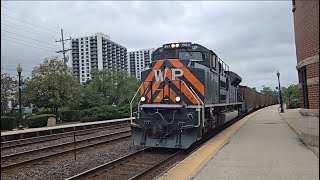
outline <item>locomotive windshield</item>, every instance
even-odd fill
[[[189,60],[193,59],[202,61],[203,59],[203,53],[201,52],[185,51],[183,52],[179,52],[178,54],[178,58],[181,60]],[[174,53],[162,53],[160,54],[155,54],[153,58],[153,61],[160,60],[160,59],[164,59],[177,58],[177,55],[174,55]]]
[[[203,61],[201,60],[203,60],[203,56],[202,52],[193,52],[187,51],[189,52],[179,52],[179,59],[182,60],[189,60],[194,59]]]

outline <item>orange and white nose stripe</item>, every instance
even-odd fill
[[[140,91],[140,95],[146,95],[147,99],[146,103],[147,102],[151,102],[151,96],[154,103],[160,103],[165,97],[169,97],[172,102],[175,102],[176,92],[171,88],[167,85],[163,85],[163,88],[160,90],[158,89],[165,79],[169,79],[174,84],[175,88],[179,89],[184,96],[193,104],[197,104],[199,102],[189,90],[184,83],[180,83],[179,80],[183,79],[189,86],[193,86],[193,89],[196,89],[200,93],[199,96],[204,97],[204,87],[202,83],[190,72],[188,68],[183,65],[179,59],[169,59],[167,60],[158,60],[143,83],[143,86]],[[164,66],[165,61],[169,62],[172,67],[170,68]]]

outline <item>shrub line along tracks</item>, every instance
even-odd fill
[[[157,168],[181,154],[182,150],[176,149],[167,149],[161,148],[163,149],[153,148],[146,148],[139,151],[125,156],[109,162],[74,176],[68,178],[68,180],[77,179],[93,179],[97,180],[101,179],[139,179],[152,170]]]
[[[84,135],[96,132],[98,130],[107,129],[105,130],[112,129],[117,129],[127,127],[129,127],[129,124],[122,124],[120,125],[114,125],[101,127],[86,129],[74,131],[72,131],[61,133],[49,135],[33,137],[34,138],[28,138],[17,140],[2,142],[1,143],[1,150],[6,150],[12,148],[28,145],[37,143],[41,143],[45,142],[73,136],[75,132],[76,134],[76,136]]]
[[[1,156],[1,170],[5,170],[13,168],[18,166],[23,165],[34,162],[44,160],[48,158],[57,156],[65,154],[71,152],[75,151],[74,150],[80,150],[98,145],[123,139],[128,138],[131,136],[130,130],[124,130],[119,132],[107,134],[84,139],[78,141],[65,143],[37,149],[18,153],[8,155],[4,156]],[[88,144],[87,143],[91,141],[98,141]],[[75,145],[79,146],[74,149]],[[103,139],[108,138],[110,139],[105,140]]]

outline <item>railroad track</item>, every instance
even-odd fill
[[[10,169],[27,164],[45,160],[49,158],[58,156],[73,152],[75,150],[80,150],[98,145],[123,139],[131,137],[131,133],[130,130],[125,130],[115,133],[88,138],[74,142],[70,142],[51,146],[37,149],[18,153],[8,155],[4,156],[1,156],[1,170],[6,170]]]
[[[145,179],[153,170],[157,169],[161,166],[166,167],[166,163],[182,155],[181,150],[177,149],[152,148],[146,148],[139,151],[109,162],[74,176],[67,178],[68,180],[79,179],[93,179],[97,180],[114,179]],[[153,178],[152,173],[150,178]]]
[[[33,138],[29,138],[18,140],[11,141],[1,142],[1,150],[7,150],[7,149],[19,147],[32,144],[43,143],[45,142],[59,139],[73,136],[75,132],[71,131],[69,132],[62,133],[49,135],[35,137]],[[77,137],[78,136],[85,135],[95,133],[98,131],[103,130],[114,129],[118,129],[126,127],[130,127],[130,125],[128,124],[122,124],[120,125],[114,125],[101,127],[93,128],[88,129],[80,130],[75,131]]]
[[[243,115],[230,121],[224,125],[218,128],[192,145],[189,149],[183,150],[175,149],[153,148],[147,148],[140,151],[109,162],[76,175],[71,177],[67,178],[67,180],[81,179],[93,179],[97,180],[114,179],[128,179],[132,180],[141,179],[154,179],[165,172],[176,164],[201,147],[201,145],[237,121],[243,117]]]

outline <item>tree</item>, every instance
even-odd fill
[[[18,86],[17,81],[12,77],[8,75],[10,74],[5,73],[3,74],[1,74],[1,114],[4,114],[6,111],[8,107],[8,104],[10,100],[13,100],[15,92],[19,91],[17,90]]]
[[[127,72],[125,71],[120,71],[120,72],[109,69],[103,69],[101,70],[92,72],[92,76],[94,77],[87,86],[86,88],[90,89],[93,92],[98,92],[102,94],[100,95],[103,95],[105,103],[106,104],[110,105],[114,103],[116,105],[129,105],[130,102],[134,94],[137,90],[139,86],[139,80],[132,76],[129,76]]]
[[[58,110],[59,108],[67,106],[76,101],[79,101],[82,97],[82,89],[80,84],[73,75],[71,70],[62,62],[56,58],[52,58],[51,60],[45,59],[43,63],[33,69],[32,76],[28,84],[28,89],[27,93],[30,98],[30,101],[38,107],[50,108],[56,115],[58,118]]]
[[[273,96],[277,96],[278,92],[277,94],[277,91],[273,90],[269,87],[267,87],[263,85],[262,88],[262,90],[260,92],[265,95]]]
[[[294,107],[292,108],[299,107],[299,89],[298,85],[295,85],[293,84],[291,85],[287,88],[286,87],[282,87],[281,92],[282,90],[282,96],[284,100],[284,101],[288,106],[289,108]],[[291,91],[291,95],[290,96],[289,91]],[[290,98],[290,102],[289,104],[289,100]]]
[[[257,92],[256,87],[253,87],[252,90],[255,90],[253,91]]]

